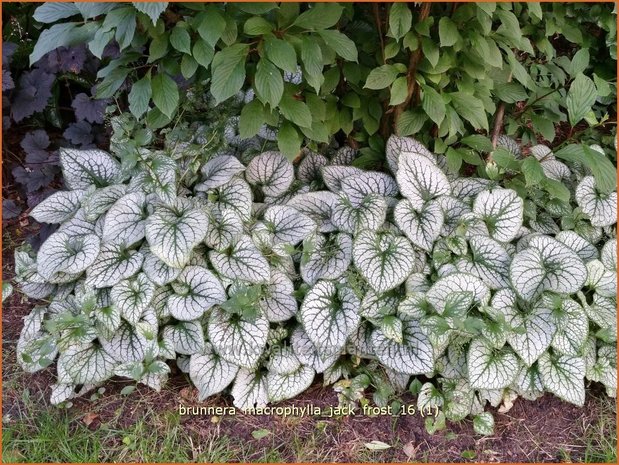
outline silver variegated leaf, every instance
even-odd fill
[[[309,291],[306,295],[300,309],[299,316],[308,336],[320,354],[326,357],[341,350],[344,346],[348,337],[356,330],[361,318],[357,313],[360,303],[353,291],[346,287],[337,289],[334,283],[329,281],[318,281]]]
[[[245,222],[250,219],[252,211],[252,204],[253,198],[250,186],[242,179],[238,178],[234,178],[225,184],[216,188],[212,193],[212,196],[215,200],[215,206],[221,211],[228,209],[234,210]]]
[[[585,388],[584,384],[585,366],[583,358],[564,355],[555,356],[545,352],[540,358],[538,362],[538,368],[544,387],[549,391],[566,401],[582,407],[585,400]]]
[[[249,320],[238,314],[232,314],[220,308],[215,308],[211,313],[208,324],[208,331],[209,339],[217,353],[226,360],[238,366],[251,369],[256,368],[267,343],[269,328],[269,322],[264,316],[258,315],[254,320]]]
[[[215,209],[210,212],[208,219],[206,235],[204,241],[210,248],[217,250],[222,250],[232,245],[243,233],[243,222],[241,218],[235,210],[226,208]]]
[[[117,364],[115,358],[102,347],[97,345],[87,344],[89,345],[75,345],[70,347],[60,355],[58,362],[59,368],[62,366],[67,375],[74,384],[94,384],[102,382],[113,376],[114,369]]]
[[[270,277],[270,268],[268,262],[262,255],[249,236],[242,236],[236,243],[223,252],[213,251],[209,252],[209,258],[215,270],[222,276],[232,279],[240,279],[254,283],[265,283],[269,281]]]
[[[357,150],[349,146],[341,146],[331,158],[331,165],[351,165],[357,154]]]
[[[304,281],[312,285],[320,279],[336,279],[342,275],[348,268],[352,259],[352,240],[351,236],[345,233],[338,233],[327,236],[320,234],[316,234],[306,239],[303,244],[303,252],[300,269]]]
[[[287,345],[279,346],[281,345],[274,345],[271,350],[272,351],[266,367],[271,372],[281,374],[289,374],[294,372],[301,368],[302,364],[294,353],[292,347]]]
[[[63,231],[58,231],[50,236],[41,246],[37,256],[37,270],[39,275],[48,280],[57,273],[78,274],[86,270],[96,261],[100,251],[100,240],[96,235],[92,234],[74,237]]]
[[[364,197],[357,206],[345,195],[339,195],[337,200],[332,210],[332,222],[339,230],[353,234],[358,231],[365,230],[378,230],[385,222],[387,210],[387,204],[383,196],[376,194],[371,194]]]
[[[302,326],[298,326],[293,332],[291,337],[291,341],[294,353],[302,364],[310,366],[318,373],[321,373],[334,364],[341,354],[341,349],[332,350],[331,353],[319,352],[317,348],[311,340]]]
[[[163,328],[162,337],[173,345],[175,351],[180,354],[186,355],[190,355],[202,353],[205,349],[204,331],[199,321],[179,321],[174,324],[168,325]]]
[[[92,185],[102,187],[117,183],[121,177],[120,164],[114,158],[104,151],[96,149],[82,150],[67,148],[60,148],[60,160],[65,181],[71,189],[85,189]]]
[[[561,304],[557,324],[557,330],[552,341],[552,346],[556,351],[565,355],[578,356],[582,353],[582,350],[589,333],[589,323],[587,315],[579,304],[573,300],[569,299],[564,299]]]
[[[396,235],[390,232],[361,231],[355,239],[353,245],[353,258],[355,266],[373,289],[379,292],[385,292],[402,284],[411,273],[415,265],[415,253],[410,243],[405,237]]]
[[[573,231],[566,230],[558,233],[554,238],[563,243],[576,252],[581,259],[586,262],[598,258],[598,252],[595,246],[590,243],[585,239]]]
[[[318,191],[299,194],[293,197],[287,204],[314,220],[318,227],[319,232],[330,232],[336,229],[331,221],[332,213],[332,209],[338,199],[337,195],[329,191]]]
[[[80,208],[82,200],[87,192],[83,190],[75,190],[71,191],[60,191],[52,194],[33,208],[29,215],[37,221],[43,223],[61,223],[72,217],[75,212]]]
[[[61,224],[57,232],[64,232],[72,236],[82,236],[90,234],[96,234],[96,228],[95,223],[87,220],[85,216],[84,208],[80,208],[71,219]]]
[[[127,193],[127,185],[123,184],[117,184],[97,189],[83,201],[83,206],[86,220],[90,221],[94,221],[109,210],[113,204]]]
[[[103,230],[103,240],[107,243],[118,243],[126,246],[130,246],[142,240],[145,234],[145,225],[148,214],[148,208],[145,194],[141,193],[129,193],[117,200],[105,216],[105,220]]]
[[[163,286],[176,279],[182,270],[179,268],[170,267],[151,252],[149,247],[145,244],[140,251],[144,254],[143,270],[147,277],[158,286]]]
[[[484,191],[478,194],[473,205],[473,211],[476,216],[484,221],[487,227],[491,237],[500,242],[509,242],[517,236],[523,221],[523,201],[514,190],[498,188],[490,191]]]
[[[545,160],[541,162],[541,166],[545,176],[549,178],[557,181],[561,181],[565,179],[569,179],[571,175],[570,169],[563,163],[555,159],[551,160]]]
[[[135,327],[128,323],[123,322],[120,327],[109,340],[103,340],[102,344],[106,351],[114,357],[118,362],[136,362],[141,361],[145,358],[148,348],[148,340],[136,325]]]
[[[425,146],[413,138],[407,137],[401,137],[393,135],[388,138],[386,149],[386,158],[389,168],[393,174],[399,170],[399,161],[403,153],[405,153],[404,157],[424,157],[436,163],[436,156],[429,151]]]
[[[304,183],[310,183],[320,177],[321,172],[321,168],[327,165],[329,161],[326,157],[317,153],[304,149],[305,153],[297,169],[297,178]]]
[[[189,321],[198,319],[215,305],[222,303],[226,300],[226,293],[220,281],[215,275],[205,268],[198,266],[187,266],[182,271],[172,286],[176,292],[169,296],[166,304],[168,309],[169,314],[178,320],[185,321]]]
[[[580,182],[576,188],[575,195],[576,201],[581,209],[590,219],[591,225],[599,227],[610,226],[616,223],[617,219],[617,193],[603,194],[596,189],[595,178],[592,176],[586,176]]]
[[[372,334],[371,340],[373,349],[376,356],[387,367],[402,373],[411,374],[423,374],[432,372],[434,369],[434,359],[432,346],[429,339],[421,329],[417,320],[411,319],[404,319],[402,322],[402,342],[400,343],[393,340],[386,335],[382,329],[375,329]]]
[[[364,171],[363,173],[343,178],[340,182],[341,191],[345,193],[350,200],[355,205],[359,205],[367,195],[375,194],[386,197],[395,197],[398,193],[398,187],[396,181],[389,175],[385,173],[370,171]]]
[[[276,270],[271,273],[271,280],[269,284],[264,287],[263,296],[259,302],[260,308],[265,317],[271,322],[280,322],[285,321],[294,316],[297,312],[298,305],[294,293],[294,285],[291,279],[282,272]]]
[[[462,272],[469,273],[478,277],[492,289],[497,289],[509,287],[509,266],[511,262],[511,256],[500,243],[486,236],[474,236],[469,239],[470,256],[464,256],[455,263],[458,270]]]
[[[454,273],[443,277],[433,284],[426,294],[426,299],[434,308],[438,313],[442,314],[451,295],[456,292],[468,292],[472,293],[474,303],[481,306],[485,305],[489,302],[490,296],[490,290],[480,279],[472,275],[464,273]]]
[[[334,165],[326,166],[321,169],[322,177],[324,183],[331,192],[340,192],[342,181],[346,178],[362,174],[364,171],[359,168],[351,166]]]
[[[230,181],[235,176],[241,173],[245,170],[245,166],[235,157],[230,155],[220,155],[209,160],[201,169],[204,179],[201,183],[197,184],[195,189],[198,191],[206,191],[223,185]]]
[[[468,202],[474,197],[483,191],[488,189],[491,185],[491,181],[483,178],[467,177],[462,177],[456,179],[451,182],[452,192],[452,196],[457,199]]]
[[[436,164],[426,157],[408,156],[400,158],[399,167],[397,173],[397,181],[402,195],[408,199],[411,203],[412,207],[419,211],[422,209],[425,203],[435,198],[451,194],[451,188],[448,180],[446,176]]]
[[[510,385],[516,376],[519,366],[516,356],[509,350],[505,348],[501,349],[496,349],[487,344],[483,339],[473,339],[470,344],[467,359],[469,380],[471,387],[478,389],[501,389]]]
[[[314,378],[315,372],[310,366],[300,366],[296,371],[286,374],[282,374],[275,372],[271,372],[267,373],[266,382],[269,402],[277,402],[294,397],[307,389],[311,384]]]
[[[378,318],[382,316],[395,314],[400,300],[398,293],[394,291],[383,293],[378,293],[372,289],[368,289],[362,299],[358,313],[365,318]]]
[[[87,285],[97,288],[111,287],[123,280],[132,276],[137,273],[140,269],[144,260],[143,254],[137,251],[131,250],[127,250],[122,246],[118,244],[104,244],[101,248],[99,254],[94,262],[87,270]]]
[[[600,258],[607,270],[612,271],[617,271],[617,240],[618,239],[614,238],[607,241],[604,245],[602,249]]]
[[[181,268],[189,262],[193,248],[201,242],[206,232],[207,216],[202,210],[195,208],[189,200],[178,198],[174,204],[169,206],[160,205],[151,216],[147,219],[145,228],[146,238],[153,253],[170,267]]]
[[[202,401],[209,397],[222,391],[233,381],[239,371],[239,367],[226,361],[217,354],[208,343],[205,349],[200,353],[191,355],[189,367],[189,374],[192,381],[197,388],[199,393],[198,400]]]
[[[134,325],[139,321],[154,296],[155,286],[147,277],[144,273],[140,273],[134,277],[121,281],[112,288],[111,293],[111,298],[114,305],[121,313],[124,319]]]
[[[437,201],[430,201],[424,204],[421,209],[415,209],[412,204],[408,199],[402,199],[397,204],[394,211],[394,217],[396,222],[399,227],[414,245],[428,252],[432,250],[434,242],[439,236],[443,226],[444,216],[443,211],[440,205]]]
[[[569,294],[577,292],[584,285],[587,275],[587,270],[577,253],[562,243],[552,238],[540,235],[530,238],[529,247],[517,253],[513,258],[510,268],[510,278],[514,288],[522,299],[531,301],[545,290],[549,290],[560,293]]]
[[[234,401],[234,406],[244,411],[259,408],[264,408],[268,402],[268,397],[266,377],[262,372],[241,368],[237,375],[231,391]]]
[[[540,304],[538,304],[529,311],[525,313],[515,312],[511,319],[505,318],[517,331],[512,331],[508,334],[507,339],[510,345],[527,366],[531,366],[549,347],[556,331],[556,326],[551,310]],[[496,297],[492,300],[493,306],[497,306],[495,303]]]
[[[284,205],[273,206],[268,207],[264,214],[264,222],[268,231],[273,234],[274,243],[295,245],[311,234],[316,230],[316,223],[308,216],[298,211],[292,207]]]
[[[294,179],[294,170],[290,161],[280,152],[269,151],[261,154],[251,160],[247,167],[245,174],[246,179],[249,183],[260,187],[265,195],[274,196],[280,195],[287,191]]]

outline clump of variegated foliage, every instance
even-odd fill
[[[529,148],[546,177],[561,183],[571,192],[570,202],[549,198],[547,191],[529,185],[527,199],[496,181],[450,173],[443,156],[433,154],[413,139],[391,136],[385,149],[389,172],[367,171],[349,165],[356,155],[352,147],[329,148],[322,154],[306,150],[295,165],[277,151],[255,149],[270,144],[265,138],[242,145],[228,134],[237,149],[217,153],[194,173],[182,159],[174,160],[166,150],[141,150],[138,164],[125,170],[114,156],[100,150],[61,150],[60,158],[68,190],[53,194],[30,213],[37,221],[61,224],[35,254],[25,249],[16,252],[16,271],[21,290],[29,297],[46,301],[26,318],[17,349],[20,364],[31,373],[56,362],[57,380],[50,399],[57,405],[116,376],[134,379],[158,390],[166,381],[172,360],[190,376],[202,399],[229,389],[238,408],[256,407],[294,397],[309,387],[319,373],[327,384],[352,376],[363,363],[383,372],[395,387],[406,388],[412,376],[423,375],[433,380],[419,385],[418,407],[438,405],[451,421],[476,414],[476,429],[483,433],[492,430],[492,417],[483,411],[486,405],[510,404],[518,395],[532,400],[547,391],[580,406],[585,402],[585,380],[602,382],[612,396],[616,389],[616,193],[600,194],[593,176],[582,165],[561,163],[544,145]],[[500,142],[517,160],[523,157],[515,142],[505,139]]]

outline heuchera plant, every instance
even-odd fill
[[[494,421],[483,407],[511,403],[517,395],[532,399],[547,391],[579,406],[585,402],[585,379],[603,383],[611,396],[616,394],[616,191],[600,191],[588,168],[577,162],[559,162],[549,148],[537,144],[526,158],[515,141],[502,137],[498,149],[512,157],[514,166],[526,163],[528,175],[535,171],[539,182],[518,190],[508,175],[495,180],[459,176],[447,166],[446,157],[432,153],[413,138],[391,136],[385,149],[389,172],[367,171],[349,165],[357,154],[350,146],[330,147],[320,154],[306,150],[294,164],[276,150],[269,134],[240,141],[233,121],[225,130],[227,146],[198,167],[185,157],[173,157],[175,144],[166,144],[162,151],[136,147],[138,162],[123,166],[115,156],[100,150],[61,149],[60,158],[67,190],[54,193],[30,212],[36,221],[61,224],[36,253],[18,249],[15,259],[17,280],[26,296],[46,301],[28,316],[17,347],[19,363],[31,373],[56,362],[57,378],[50,400],[57,405],[118,375],[158,389],[166,382],[172,359],[194,381],[201,400],[229,389],[238,408],[251,408],[294,397],[309,387],[319,372],[328,384],[350,376],[364,363],[386,373],[394,386],[406,388],[411,376],[424,375],[434,382],[417,383],[419,408],[440,405],[446,418],[455,421],[473,413],[477,432],[488,434]],[[561,183],[570,192],[566,199],[552,197],[542,181]]]

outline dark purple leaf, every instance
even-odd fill
[[[120,48],[117,42],[116,41],[112,41],[106,45],[102,53],[102,58],[108,58],[115,59],[119,57],[120,55]]]
[[[22,210],[13,200],[7,199],[3,199],[2,206],[2,214],[3,220],[7,220],[12,219],[17,217],[21,214]]]
[[[37,251],[45,240],[58,229],[59,225],[55,224],[42,224],[39,230],[39,233],[28,238],[27,242],[31,245],[34,251]]]
[[[49,152],[45,149],[51,144],[47,133],[43,130],[39,129],[28,133],[23,139],[21,143],[21,146],[26,153],[26,162],[30,164],[37,164],[46,162],[49,156]]]
[[[38,68],[32,71],[24,73],[20,79],[19,83],[19,87],[14,97],[11,107],[13,119],[18,122],[35,113],[44,110],[52,94],[51,90],[55,79],[54,75],[45,72]]]
[[[92,127],[87,121],[81,121],[76,123],[71,123],[68,128],[64,131],[63,136],[74,145],[85,145],[93,143],[94,137],[92,131]]]
[[[13,89],[15,86],[10,71],[6,69],[2,69],[2,90],[3,92],[7,90]]]
[[[83,120],[93,123],[103,123],[104,114],[105,108],[107,104],[107,100],[103,99],[103,100],[94,99],[83,93],[81,93],[76,95],[72,103],[72,106],[75,110],[76,119]]]
[[[28,193],[35,191],[40,188],[48,186],[53,180],[55,175],[58,171],[57,167],[45,165],[39,168],[31,168],[17,167],[12,170],[12,173],[15,181],[25,187]]]
[[[76,73],[80,73],[83,67],[87,57],[86,46],[83,44],[70,47],[62,47],[57,49],[60,56],[60,67],[61,71]]]
[[[12,56],[18,48],[17,44],[9,42],[4,42],[2,45],[2,63],[3,67],[8,67],[12,59]]]

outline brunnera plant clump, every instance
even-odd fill
[[[232,148],[218,152],[199,167],[169,156],[169,151],[140,148],[140,162],[125,169],[116,157],[102,150],[60,149],[60,160],[67,190],[54,193],[30,212],[34,220],[61,225],[35,253],[25,248],[15,252],[15,268],[22,293],[45,302],[26,317],[17,348],[19,362],[26,371],[35,372],[56,362],[57,376],[50,400],[56,405],[89,391],[114,376],[129,378],[158,390],[165,383],[173,361],[192,378],[201,400],[221,392],[231,392],[236,407],[246,409],[291,398],[308,388],[319,373],[327,385],[353,376],[364,364],[398,389],[406,388],[412,376],[423,375],[433,380],[422,384],[415,379],[419,408],[439,405],[450,421],[476,414],[476,431],[488,434],[492,429],[492,416],[483,412],[486,405],[510,404],[518,395],[532,400],[547,391],[577,405],[584,405],[586,380],[604,383],[610,396],[616,392],[616,229],[617,193],[601,190],[585,164],[558,161],[548,147],[536,145],[525,158],[515,141],[502,137],[498,145],[518,163],[526,163],[543,178],[561,183],[570,191],[566,201],[552,196],[541,183],[528,186],[526,198],[506,181],[461,176],[448,168],[445,156],[434,154],[413,138],[391,136],[386,145],[387,173],[349,166],[357,152],[349,146],[330,147],[323,154],[306,150],[294,164],[271,146],[276,143],[258,137],[241,143],[228,130]]]

